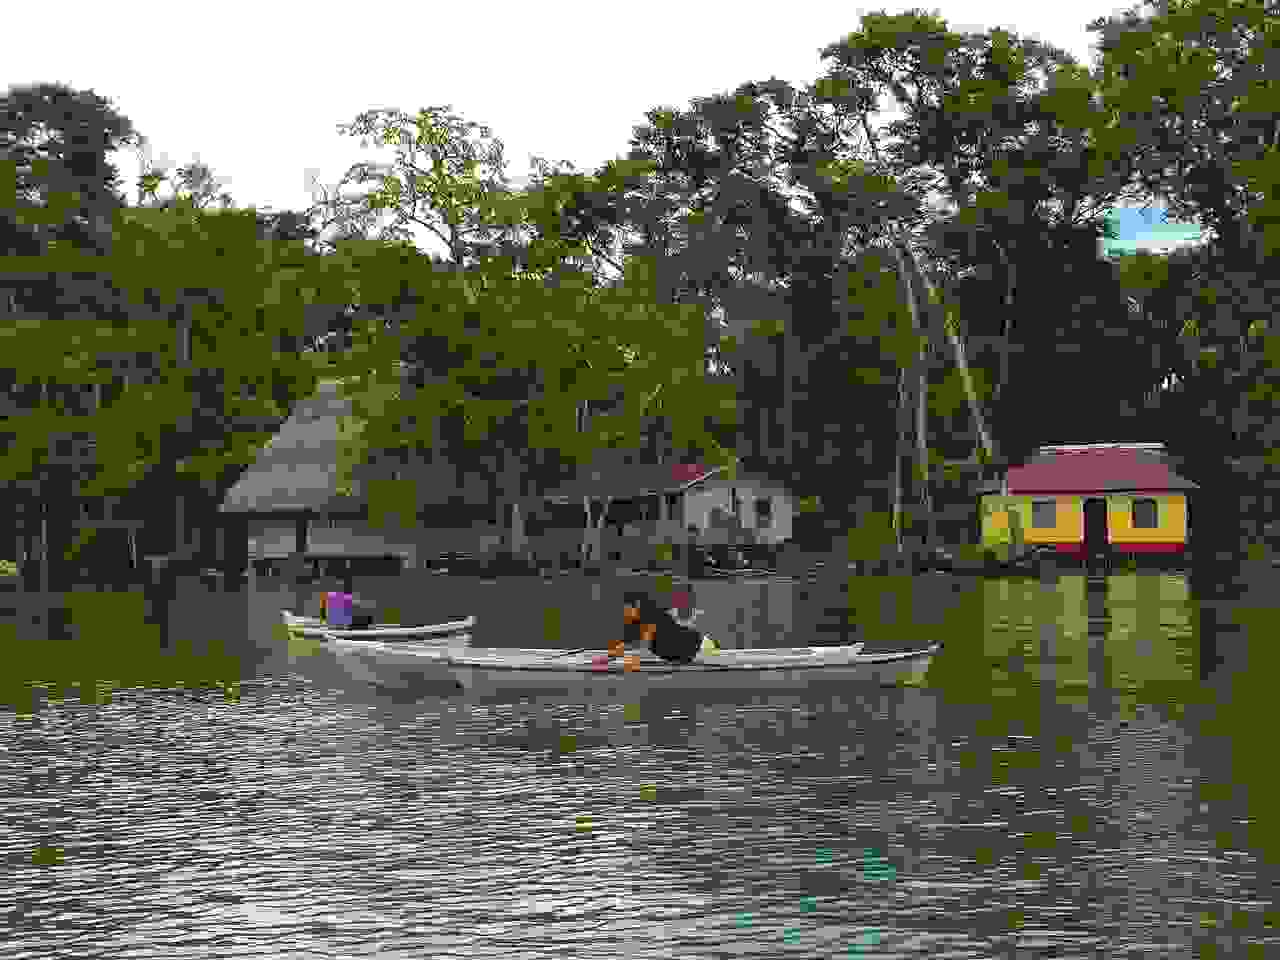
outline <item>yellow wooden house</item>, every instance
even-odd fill
[[[1189,543],[1188,494],[1197,486],[1171,471],[1163,444],[1100,443],[1041,447],[1025,465],[1010,468],[1000,483],[980,489],[982,545],[991,548],[1048,548],[1063,554],[1084,558],[1105,555],[1183,555]]]

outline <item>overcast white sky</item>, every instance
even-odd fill
[[[588,169],[626,151],[629,135],[648,107],[678,104],[772,74],[801,86],[820,73],[819,49],[858,27],[862,8],[818,0],[756,6],[712,0],[649,0],[643,4],[497,3],[482,10],[469,4],[386,3],[362,10],[288,0],[134,8],[74,1],[61,9],[56,41],[11,46],[0,66],[0,88],[39,81],[61,82],[107,95],[150,141],[155,159],[177,166],[198,159],[209,164],[239,205],[301,209],[311,204],[307,170],[331,186],[358,160],[390,159],[392,150],[361,150],[358,138],[338,135],[335,126],[374,106],[406,109],[448,104],[467,119],[486,124],[505,142],[511,177],[527,173],[530,153]],[[1088,20],[1117,11],[1107,0],[1078,4],[961,0],[939,8],[953,29],[1005,27],[1061,46],[1091,65]],[[5,16],[14,36],[46,36],[51,6],[22,2]],[[133,153],[116,157],[130,192],[140,167]]]

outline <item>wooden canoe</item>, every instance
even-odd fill
[[[802,692],[817,684],[867,682],[890,686],[922,676],[941,643],[903,652],[863,653],[863,645],[761,649],[722,649],[684,665],[671,664],[646,652],[637,654],[633,669],[616,658],[603,667],[594,661],[603,651],[571,651],[536,649],[474,648],[462,643],[357,641],[329,634],[323,644],[354,678],[381,688],[418,691],[424,696],[463,694],[480,699],[567,698],[577,702],[603,701],[625,702],[657,692],[745,693]]]

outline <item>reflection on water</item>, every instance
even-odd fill
[[[1275,940],[1264,918],[1270,889],[1241,822],[1268,811],[1213,789],[1233,776],[1219,738],[1205,734],[1185,584],[1177,578],[1133,577],[1094,582],[1064,576],[1058,582],[974,581],[964,612],[981,611],[981,627],[951,637],[924,687],[785,705],[617,707],[406,705],[349,696],[285,674],[243,681],[237,703],[217,692],[117,691],[109,705],[49,705],[32,717],[0,717],[0,846],[9,879],[0,956],[62,957],[746,957],[1192,955],[1212,943],[1223,956]]]
[[[984,628],[982,634],[983,654],[1005,678],[993,692],[999,696],[1024,680],[1051,693],[1059,703],[1099,710],[1103,701],[1115,699],[1124,713],[1140,702],[1164,702],[1190,692],[1197,678],[1197,652],[1192,629],[1191,602],[1184,579],[1176,576],[1127,575],[1108,578],[1063,577],[1051,584],[1022,580],[991,580],[983,583]]]

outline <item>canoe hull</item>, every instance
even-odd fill
[[[286,627],[292,632],[304,637],[319,639],[332,635],[348,639],[373,640],[430,640],[444,643],[459,634],[468,632],[475,627],[476,618],[471,616],[461,620],[428,625],[410,626],[391,624],[376,624],[368,628],[344,629],[331,627],[317,618],[296,615],[284,609],[281,613]]]
[[[468,698],[483,701],[508,701],[512,699],[567,700],[574,702],[635,702],[655,696],[691,694],[703,699],[750,700],[757,696],[794,694],[800,695],[819,690],[833,690],[852,685],[893,686],[922,679],[935,651],[918,651],[890,659],[851,658],[846,661],[819,665],[751,668],[740,666],[715,666],[713,656],[687,666],[674,666],[645,659],[638,670],[628,671],[618,664],[607,670],[541,671],[473,665],[454,667],[454,673]]]
[[[646,656],[636,670],[627,670],[616,661],[606,671],[592,669],[589,654],[564,656],[550,650],[467,649],[461,641],[450,645],[388,644],[332,638],[324,643],[350,678],[376,688],[424,696],[459,696],[483,702],[509,702],[527,699],[575,702],[632,702],[663,694],[696,694],[702,698],[752,699],[756,695],[801,694],[820,688],[833,691],[851,685],[891,686],[918,683],[940,645],[898,654],[862,655],[853,648],[801,648],[788,651],[726,651],[680,667]]]
[[[471,634],[455,634],[446,641],[435,638],[409,643],[396,643],[350,639],[328,635],[320,648],[331,655],[346,678],[357,685],[411,694],[422,697],[455,696],[466,691],[450,668],[449,647],[458,652],[470,643]]]

